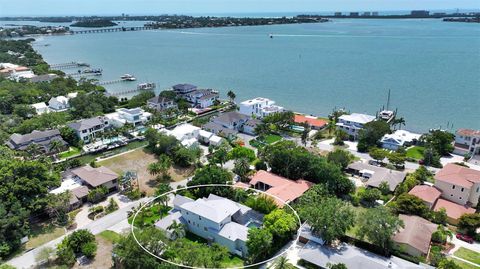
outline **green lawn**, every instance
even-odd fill
[[[406,155],[407,157],[412,158],[418,160],[423,159],[424,147],[419,146],[415,146],[408,149],[407,148]]]
[[[120,241],[121,235],[115,232],[108,230],[104,230],[106,231],[102,231],[99,235],[100,236],[108,241],[112,243]]]
[[[477,269],[480,267],[477,267],[468,263],[462,261],[454,258],[448,258],[451,259],[459,266],[463,269]]]
[[[168,211],[170,211],[171,207],[164,207],[164,206],[160,204],[156,204],[148,208],[145,208],[139,213],[135,219],[135,224],[133,224],[137,227],[148,226],[152,225],[158,220],[168,215]],[[131,224],[132,223],[134,214],[128,219],[128,223]]]
[[[470,261],[479,265],[480,265],[480,253],[467,249],[463,247],[461,247],[453,254],[457,257]]]
[[[239,267],[243,267],[244,265],[244,261],[240,258],[238,256],[232,255],[231,256],[223,260],[221,266],[225,268]]]
[[[278,135],[271,134],[266,136],[261,140],[264,142],[268,144],[271,144],[281,140],[282,138],[282,137]]]
[[[356,223],[353,227],[346,232],[346,235],[353,238],[359,239],[356,234],[357,230],[358,232],[359,227]],[[368,209],[360,206],[356,206],[358,207],[353,207],[353,208],[355,212],[357,218],[359,214],[361,214],[367,210]]]
[[[70,147],[68,151],[63,152],[59,154],[59,158],[61,159],[65,159],[74,156],[79,155],[81,153],[81,149],[74,147]]]
[[[29,240],[26,244],[26,249],[30,249],[35,248],[44,244],[50,241],[60,237],[64,235],[65,233],[65,229],[61,227],[57,227],[52,224],[47,224],[49,225],[39,225],[31,228],[31,234]]]

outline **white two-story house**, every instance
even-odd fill
[[[476,155],[480,154],[480,130],[464,129],[457,129],[455,137],[455,144],[454,153],[464,156],[469,154],[472,155]]]
[[[244,258],[248,252],[246,245],[249,227],[260,227],[263,219],[263,215],[243,205],[222,197],[211,194],[206,198],[194,200],[177,194],[173,200],[174,208],[168,216],[158,221],[155,225],[158,228],[166,231],[167,235],[172,236],[168,228],[174,221],[178,223],[184,224],[187,230],[207,240],[212,243],[217,243],[228,248],[231,253]]]
[[[239,108],[239,113],[250,116],[255,116],[259,118],[262,118],[266,116],[271,114],[286,111],[283,107],[275,105],[274,101],[267,98],[259,97],[252,99],[241,102]]]
[[[121,108],[116,110],[116,112],[110,113],[105,115],[108,121],[111,126],[116,128],[121,127],[128,123],[134,126],[139,126],[143,125],[151,119],[152,115],[151,113],[147,112],[140,108],[135,108],[129,109],[125,108]]]
[[[69,98],[68,98],[64,96],[57,96],[51,98],[48,103],[49,107],[50,110],[53,111],[59,112],[64,111],[70,108],[69,102]]]
[[[442,191],[441,197],[461,205],[465,205],[468,204],[473,206],[477,205],[480,195],[480,171],[454,164],[446,164],[435,176],[435,187]]]
[[[337,129],[345,131],[352,139],[356,140],[358,137],[359,131],[363,128],[366,123],[374,121],[377,117],[369,115],[357,113],[353,113],[348,115],[343,115],[338,118],[338,122],[336,123]]]

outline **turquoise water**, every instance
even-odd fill
[[[278,104],[293,110],[318,115],[327,115],[335,107],[344,107],[353,112],[375,113],[386,103],[387,91],[391,89],[391,106],[398,109],[400,115],[405,117],[408,130],[423,131],[436,127],[446,128],[447,122],[453,123],[453,128],[480,128],[480,24],[449,23],[434,19],[418,20],[384,20],[338,19],[328,23],[246,27],[151,31],[46,37],[40,38],[34,45],[49,63],[61,63],[75,60],[90,63],[94,67],[103,68],[104,74],[101,80],[113,80],[125,73],[132,73],[138,78],[137,82],[106,86],[111,91],[116,91],[135,88],[137,83],[148,81],[157,83],[157,90],[169,88],[173,84],[186,82],[217,89],[224,95],[231,88],[237,95],[237,101],[258,96],[267,97],[276,100]],[[275,38],[268,37],[271,32]]]

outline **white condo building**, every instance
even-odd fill
[[[283,107],[275,105],[274,101],[267,98],[258,97],[253,99],[252,99],[241,102],[239,112],[242,114],[250,116],[255,116],[261,118],[273,113],[276,113],[286,111]]]

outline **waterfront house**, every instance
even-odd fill
[[[198,89],[196,90],[188,93],[182,96],[188,101],[188,102],[192,104],[193,107],[203,109],[214,105],[215,101],[219,99],[219,94],[217,91],[210,89]]]
[[[400,147],[407,147],[416,144],[419,139],[420,139],[421,135],[419,134],[412,133],[408,131],[404,130],[398,130],[391,134],[385,134],[382,138],[380,142],[382,144],[382,148],[388,149],[391,150],[396,150]]]
[[[303,124],[305,123],[309,125],[312,129],[319,130],[325,127],[328,123],[328,121],[311,116],[303,115],[299,114],[295,114],[294,117],[294,122],[297,124]]]
[[[298,198],[311,187],[315,184],[308,181],[299,179],[295,181],[277,175],[263,170],[258,170],[255,174],[251,179],[249,183],[249,186],[258,190],[263,191],[276,197],[282,200],[275,199],[277,204],[281,207],[283,207],[285,203],[290,203],[294,201]]]
[[[129,124],[133,126],[142,126],[151,119],[152,115],[151,113],[144,110],[140,108],[133,108],[129,109],[125,108],[116,109],[116,112],[110,113],[105,115],[105,119],[106,117],[110,126],[117,128],[124,126],[125,124]]]
[[[48,113],[50,111],[48,106],[47,106],[45,102],[39,102],[41,103],[36,103],[31,105],[35,110],[36,114],[39,115],[46,113]]]
[[[95,140],[95,138],[99,136],[100,132],[101,134],[109,124],[107,118],[99,116],[100,117],[95,117],[87,119],[83,119],[69,124],[67,125],[74,130],[79,138],[85,143],[89,143]]]
[[[65,149],[68,145],[62,138],[58,129],[51,129],[53,130],[39,131],[35,130],[30,133],[22,135],[16,133],[12,134],[6,144],[8,146],[12,149],[17,150],[24,150],[28,149],[28,145],[35,144],[39,146],[41,151],[45,153],[49,153],[50,151],[51,143],[54,141],[59,141]]]
[[[52,111],[59,112],[64,111],[70,108],[69,102],[69,98],[68,98],[64,96],[57,96],[51,98],[48,103],[49,107],[50,110]]]
[[[454,153],[460,155],[464,156],[469,155],[480,155],[480,130],[464,129],[458,129],[455,136]]]
[[[81,167],[70,170],[76,180],[79,180],[90,189],[96,188],[102,186],[108,189],[109,193],[110,192],[117,190],[118,186],[118,175],[114,172],[106,167],[102,166],[100,167],[94,168],[88,165]]]
[[[217,243],[227,248],[233,254],[244,257],[249,253],[246,244],[249,227],[259,227],[263,219],[263,215],[244,205],[216,195],[210,194],[207,198],[203,198],[195,200],[180,195],[176,195],[173,200],[174,208],[167,217],[161,219],[155,223],[155,227],[165,231],[169,237],[171,234],[168,228],[173,222],[182,223],[188,231],[207,240],[211,243]]]
[[[164,97],[163,97],[159,95],[152,98],[147,101],[147,106],[152,109],[159,111],[163,111],[169,109],[175,109],[178,107],[174,100]]]
[[[424,257],[428,255],[430,248],[430,244],[432,235],[437,229],[437,225],[429,221],[418,216],[400,214],[399,217],[404,223],[404,227],[394,235],[392,239],[395,244],[395,248],[402,252],[403,252],[415,257]]]
[[[239,106],[239,112],[244,115],[253,116],[260,118],[264,117],[271,114],[286,111],[282,106],[276,106],[274,101],[267,98],[258,97],[253,99],[252,99],[241,102]]]
[[[358,134],[365,124],[371,122],[375,120],[375,116],[367,115],[368,114],[351,113],[353,114],[343,115],[338,118],[338,122],[336,123],[337,129],[344,131],[349,135],[351,139],[355,140],[358,138]]]
[[[224,127],[230,129],[237,130],[237,131],[246,123],[249,118],[250,117],[240,113],[236,111],[231,111],[229,112],[225,112],[220,114],[216,117],[214,117],[211,121]]]
[[[407,173],[406,172],[398,171],[382,167],[374,166],[366,163],[360,162],[356,162],[351,164],[347,166],[347,172],[362,177],[368,187],[378,188],[382,182],[387,182],[390,191],[393,192],[399,184],[403,182],[406,177]]]
[[[172,87],[173,91],[178,95],[182,96],[195,91],[197,90],[197,86],[190,84],[178,84],[173,86]]]
[[[469,204],[474,206],[477,205],[480,195],[480,171],[454,164],[446,164],[440,171],[435,174],[435,187],[442,191],[442,197],[453,202],[463,205]]]

